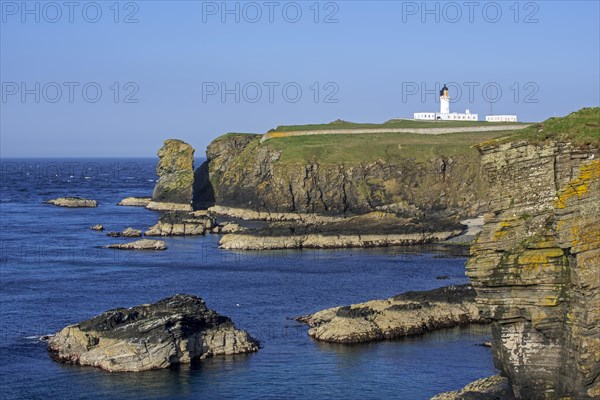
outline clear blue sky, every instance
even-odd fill
[[[471,7],[462,2],[428,2],[425,10],[421,1],[366,1],[306,2],[227,2],[228,15],[221,2],[181,1],[152,1],[120,2],[116,8],[113,1],[75,2],[71,9],[59,3],[29,1],[25,11],[21,2],[2,1],[0,56],[2,90],[0,127],[2,156],[153,156],[165,138],[180,138],[192,144],[200,157],[211,140],[226,132],[264,132],[281,124],[320,123],[340,119],[361,122],[380,122],[397,117],[410,117],[414,111],[437,111],[437,96],[430,94],[421,99],[422,88],[431,90],[444,83],[454,82],[463,89],[461,99],[452,103],[452,112],[469,108],[483,119],[491,108],[484,95],[496,97],[491,87],[500,87],[502,95],[493,105],[494,113],[515,113],[523,121],[539,121],[554,115],[563,115],[586,106],[600,106],[600,14],[599,1],[477,2]],[[220,93],[223,82],[230,91],[222,102]],[[457,98],[456,87],[450,87],[450,96]],[[303,91],[295,103],[297,87]],[[469,100],[469,84],[473,89],[473,98]],[[257,98],[257,87],[261,88],[262,98]],[[491,91],[483,93],[484,84]]]

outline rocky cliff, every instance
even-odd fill
[[[560,119],[551,119],[514,139],[488,142],[479,146],[486,178],[491,185],[487,196],[490,213],[486,214],[483,230],[471,249],[472,256],[467,265],[467,271],[478,294],[478,303],[489,312],[492,322],[494,359],[497,366],[507,376],[514,395],[520,399],[575,399],[600,398],[600,159],[600,109],[586,109]]]
[[[481,201],[488,184],[482,177],[479,153],[470,146],[478,142],[478,134],[457,135],[457,143],[448,135],[415,135],[399,134],[360,135],[344,138],[339,135],[322,135],[311,137],[294,137],[274,139],[261,143],[259,135],[228,134],[215,140],[207,149],[207,160],[196,172],[196,183],[194,199],[195,208],[202,208],[215,204],[223,208],[246,209],[261,213],[317,213],[323,215],[352,215],[378,211],[395,212],[399,217],[418,218],[452,218],[457,219],[476,216],[483,210]],[[346,142],[343,150],[336,143],[341,140]],[[341,157],[334,157],[332,152],[339,152]]]
[[[180,140],[174,139],[170,139],[164,141],[164,146],[158,151],[159,161],[157,168],[157,174],[159,178],[155,186],[152,197],[152,201],[147,205],[148,208],[156,210],[174,210],[191,211],[191,207],[194,179],[194,172],[193,168],[194,156],[194,149],[188,144]]]

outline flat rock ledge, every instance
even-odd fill
[[[161,240],[156,240],[142,239],[132,242],[122,243],[109,245],[106,247],[112,249],[131,250],[166,250],[167,248],[165,242]]]
[[[219,243],[219,248],[230,250],[265,250],[311,248],[316,249],[355,248],[401,246],[425,244],[444,241],[459,234],[461,230],[443,231],[424,234],[418,233],[394,234],[314,234],[281,236],[272,236],[254,235],[247,233],[234,233],[223,236]]]
[[[213,356],[249,353],[258,351],[258,343],[244,331],[238,330],[230,319],[207,308],[204,301],[200,298],[192,295],[179,294],[154,303],[110,310],[88,320],[66,327],[50,338],[47,347],[57,361],[86,366],[94,366],[110,372],[141,371],[167,368],[177,364],[183,364]]]
[[[441,393],[431,398],[430,400],[511,400],[515,398],[510,393],[509,385],[507,378],[497,375],[496,375],[485,378],[479,379],[456,391]]]
[[[166,202],[154,201],[150,201],[145,207],[150,210],[157,211],[184,211],[191,212],[193,207],[189,204],[178,203]]]
[[[304,248],[316,248],[321,249],[332,248],[377,247],[413,245],[441,242],[461,234],[464,230],[463,226],[451,221],[437,221],[433,223],[421,223],[410,218],[404,218],[392,213],[376,211],[343,219],[320,223],[306,222],[272,222],[263,228],[237,233],[228,234],[222,237],[219,244],[221,248],[235,250],[262,250]]]
[[[116,205],[121,206],[145,207],[151,202],[151,197],[127,197],[123,199]]]
[[[99,206],[96,200],[95,200],[78,197],[64,197],[62,198],[51,199],[45,203],[49,204],[62,207],[73,208],[91,208]]]
[[[385,300],[374,300],[363,303],[347,306],[330,308],[313,314],[296,318],[297,321],[307,324],[310,328],[308,334],[315,339],[326,342],[350,344],[394,339],[409,336],[422,334],[440,329],[466,325],[473,323],[484,324],[490,321],[481,315],[475,303],[476,293],[470,284],[444,287],[428,291],[404,293]]]

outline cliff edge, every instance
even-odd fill
[[[477,146],[482,156],[482,163],[490,188],[487,195],[489,211],[486,215],[482,232],[471,248],[472,256],[467,264],[467,272],[478,294],[477,300],[492,320],[494,362],[507,378],[516,399],[577,399],[600,398],[600,108],[581,110],[563,118],[554,118],[532,127],[512,138],[487,142]]]

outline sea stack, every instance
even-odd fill
[[[192,211],[191,205],[194,179],[194,149],[188,144],[180,140],[174,139],[169,139],[164,142],[163,147],[157,152],[160,159],[157,168],[157,174],[159,178],[156,184],[153,192],[152,199],[147,206],[148,209],[163,211]]]

